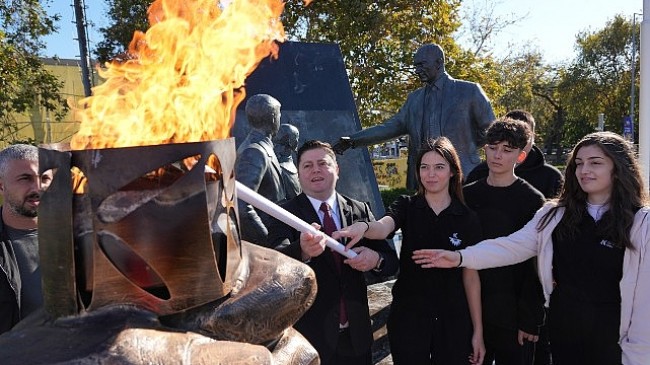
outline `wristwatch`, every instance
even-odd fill
[[[381,253],[377,252],[379,256],[379,259],[376,266],[373,270],[373,271],[377,272],[381,272],[384,266],[385,262],[384,257]]]

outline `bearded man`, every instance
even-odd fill
[[[0,213],[0,334],[8,331],[18,322],[41,307],[43,303],[41,276],[39,265],[39,256],[37,226],[37,214],[41,193],[48,187],[52,180],[52,171],[39,174],[38,168],[38,148],[30,145],[15,144],[0,151],[0,190],[3,200]]]

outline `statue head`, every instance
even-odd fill
[[[272,136],[277,133],[280,123],[281,112],[280,111],[281,105],[279,101],[271,96],[266,94],[257,94],[250,97],[247,102],[245,108],[247,119],[251,127]]]
[[[293,152],[297,151],[298,142],[299,138],[299,130],[294,126],[290,124],[281,124],[279,128],[278,132],[273,139],[274,147],[275,152],[278,157],[283,156],[291,156]]]
[[[445,70],[444,64],[445,60],[444,52],[440,46],[436,44],[428,44],[419,48],[414,57],[415,72],[421,81],[428,83],[435,81]]]

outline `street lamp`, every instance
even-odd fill
[[[634,141],[634,126],[635,104],[635,90],[636,82],[635,78],[636,68],[636,15],[644,15],[640,13],[633,13],[632,32],[632,46],[631,69],[631,89],[630,93],[631,97],[630,110],[630,114],[631,136],[631,140]]]

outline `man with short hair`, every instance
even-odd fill
[[[0,193],[3,198],[0,219],[0,333],[8,331],[18,322],[41,307],[43,302],[37,231],[37,214],[42,192],[48,187],[52,180],[52,171],[39,174],[38,167],[38,149],[32,145],[15,144],[0,151]]]
[[[539,328],[544,322],[543,297],[542,290],[534,266],[534,261],[531,259],[519,264],[479,271],[481,282],[481,297],[483,316],[483,333],[486,350],[485,363],[490,365],[494,360],[496,365],[533,365],[534,343],[538,341]],[[487,130],[487,143],[484,148],[489,171],[488,176],[464,186],[463,192],[467,206],[478,213],[485,239],[505,236],[522,228],[543,204],[545,199],[541,192],[515,174],[515,166],[526,158],[525,147],[532,137],[532,133],[524,122],[506,118],[494,122]]]
[[[495,117],[489,100],[479,84],[452,78],[445,70],[445,57],[442,48],[436,44],[428,44],[419,48],[414,57],[415,73],[425,85],[409,94],[406,101],[397,113],[382,124],[368,128],[341,139],[333,148],[338,153],[342,153],[349,148],[372,145],[405,135],[409,135],[407,179],[407,189],[417,190],[418,182],[416,176],[416,161],[417,153],[422,143],[429,139],[444,136],[450,139],[457,151],[460,159],[464,177],[481,161],[478,150],[485,142],[485,132]]]
[[[370,271],[378,275],[389,276],[397,272],[398,262],[396,254],[386,240],[362,239],[353,250],[358,254],[354,259],[348,259],[326,247],[323,234],[301,233],[277,220],[269,228],[269,236],[272,247],[308,264],[316,274],[318,290],[315,302],[294,326],[301,333],[309,340],[319,353],[322,365],[371,365],[371,345],[373,340],[364,272]],[[298,174],[302,193],[282,205],[285,209],[307,222],[318,222],[313,224],[327,234],[357,222],[366,222],[375,220],[368,205],[335,192],[339,171],[334,152],[329,144],[319,141],[307,141],[298,151]]]

